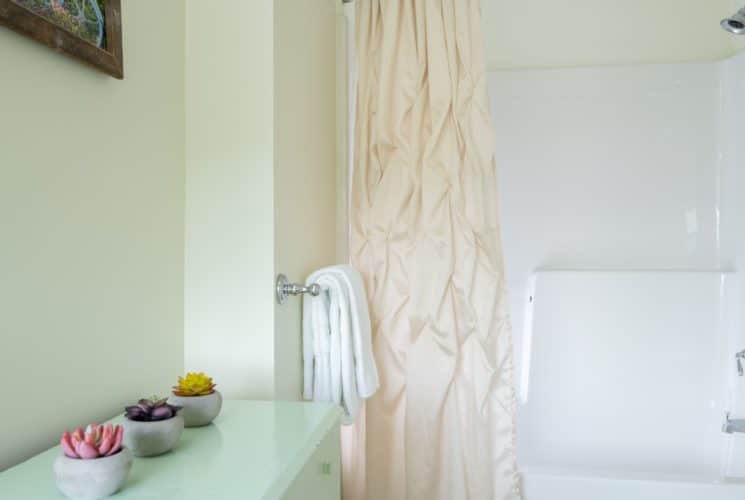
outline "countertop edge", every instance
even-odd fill
[[[330,406],[327,414],[323,420],[305,442],[301,451],[296,455],[292,461],[279,476],[270,487],[262,500],[279,500],[288,490],[326,435],[336,427],[340,423],[342,412],[339,407]]]

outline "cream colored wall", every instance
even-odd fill
[[[292,280],[302,280],[315,269],[334,263],[336,248],[336,27],[336,0],[274,0],[274,47],[275,67],[274,122],[275,270],[286,274]],[[301,298],[291,298],[284,306],[275,305],[275,396],[279,399],[298,399],[301,394],[302,372],[301,341]]]
[[[727,57],[743,46],[741,40],[723,31],[718,24],[721,19],[730,15],[742,5],[732,0],[482,0],[482,13],[489,69],[543,67],[560,67],[670,62],[701,60],[715,60]]]
[[[210,2],[192,1],[187,3],[186,26],[186,136],[187,152],[185,290],[185,365],[188,370],[206,371],[215,378],[219,388],[227,397],[248,398],[270,398],[274,395],[273,276],[274,263],[273,180],[273,4],[272,0],[252,0],[248,2],[215,0]]]
[[[179,0],[129,0],[122,2],[124,26],[125,81],[116,80],[0,27],[0,59],[4,67],[0,81],[0,260],[0,379],[3,383],[0,435],[0,470],[55,444],[62,430],[112,417],[127,403],[146,394],[166,393],[183,366],[183,172],[184,151],[183,60],[184,8]]]
[[[185,368],[210,372],[228,397],[297,399],[300,395],[301,370],[300,345],[300,298],[292,298],[286,306],[274,309],[274,276],[283,271],[292,279],[301,280],[314,268],[333,262],[335,247],[335,2],[331,0],[254,0],[240,3],[230,0],[217,0],[209,2],[188,2],[186,20],[186,135],[187,149],[185,311]]]

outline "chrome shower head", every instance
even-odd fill
[[[733,34],[740,35],[745,35],[745,6],[732,16],[724,19],[721,22],[722,28],[729,32]]]

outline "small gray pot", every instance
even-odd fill
[[[181,396],[171,395],[168,399],[168,404],[174,405],[183,407],[178,413],[183,416],[186,427],[198,427],[208,425],[219,414],[222,404],[222,395],[217,391],[212,392],[214,393],[204,396],[183,397]]]
[[[178,414],[170,419],[155,421],[138,421],[126,419],[123,424],[124,428],[123,442],[130,449],[135,456],[142,457],[156,456],[170,451],[178,443],[184,428],[184,420],[182,416]]]
[[[107,497],[115,493],[124,485],[132,464],[132,452],[124,446],[120,451],[111,456],[87,460],[70,458],[62,454],[56,458],[53,466],[57,488],[68,498],[83,500],[95,500]]]

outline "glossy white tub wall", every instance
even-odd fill
[[[573,269],[738,270],[745,249],[745,140],[745,56],[741,55],[727,62],[626,67],[509,71],[490,73],[490,91],[495,121],[504,245],[515,332],[519,383],[536,350],[523,351],[524,314],[531,273],[538,268]],[[690,455],[696,447],[695,438],[684,436],[680,443],[664,432],[665,426],[651,390],[629,415],[650,415],[648,432],[668,438],[671,448],[645,457],[628,449],[625,463],[610,444],[602,471],[582,469],[582,462],[592,456],[575,447],[552,451],[554,463],[541,463],[536,437],[521,425],[519,451],[530,500],[546,498],[611,498],[613,492],[634,491],[634,498],[668,498],[645,481],[607,480],[607,491],[597,493],[605,477],[633,477],[627,473],[641,466],[661,478],[671,471],[694,480],[703,478],[704,483],[659,482],[656,487],[690,492],[690,498],[720,498],[706,488],[728,497],[732,487],[705,485],[715,475],[745,476],[745,443],[716,434],[718,415],[727,405],[745,417],[745,402],[740,409],[732,397],[745,393],[742,379],[732,377],[732,366],[725,361],[729,384],[722,380],[720,390],[730,389],[727,396],[712,395],[706,422],[698,434],[713,436],[708,442],[699,436],[700,456],[682,456],[683,464],[669,460],[676,446]],[[699,339],[700,345],[708,353],[718,341],[728,355],[745,346],[741,316],[744,302],[735,293],[707,298],[700,320],[728,311],[728,322],[708,329],[719,341]],[[671,356],[684,358],[699,350],[695,341],[686,345],[689,352],[672,351]],[[742,279],[742,272],[728,276],[731,292]],[[578,396],[564,404],[579,409],[588,403]],[[553,487],[567,486],[567,495],[558,495]],[[575,486],[596,495],[568,492]],[[540,390],[534,381],[529,390]],[[701,371],[703,361],[692,369]],[[664,418],[679,418],[669,412]]]
[[[732,353],[745,348],[745,275],[745,194],[745,114],[745,52],[719,65],[722,85],[721,113],[722,122],[721,203],[721,226],[723,258],[734,262],[734,267],[739,270],[737,277],[739,294],[730,296],[728,302],[730,313],[735,319],[728,336],[729,342],[728,351]],[[725,475],[745,478],[745,435],[735,435],[728,438],[725,461]],[[745,377],[730,377],[728,386],[733,415],[741,418],[745,417]]]
[[[629,475],[639,474],[664,476],[716,478],[720,475],[724,446],[721,425],[726,406],[726,369],[734,369],[734,363],[725,364],[726,340],[721,298],[726,292],[726,275],[713,272],[546,272],[535,275],[530,365],[521,374],[518,445],[523,463],[548,469],[567,469]]]
[[[717,269],[721,264],[717,233],[717,206],[720,134],[720,83],[718,65],[714,63],[695,64],[490,72],[490,93],[496,132],[496,159],[499,172],[501,217],[506,270],[513,302],[513,321],[517,333],[521,330],[522,302],[529,276],[537,269]]]

